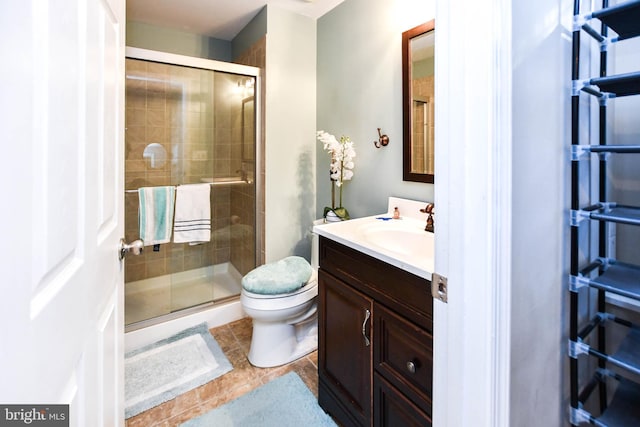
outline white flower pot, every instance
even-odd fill
[[[330,212],[327,212],[325,219],[326,222],[339,222],[343,220],[332,211],[328,211]]]

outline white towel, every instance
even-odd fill
[[[139,199],[139,231],[140,237],[146,246],[170,242],[173,218],[175,187],[171,186],[165,187],[143,187],[138,189]]]
[[[187,243],[196,244],[210,241],[211,233],[210,184],[193,184],[191,185],[181,185],[177,187],[176,203],[174,229],[174,243]]]

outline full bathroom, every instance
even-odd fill
[[[285,369],[294,369],[317,397],[318,391],[318,320],[319,314],[318,257],[320,236],[312,228],[324,222],[324,207],[340,201],[354,219],[395,210],[407,225],[414,224],[421,238],[427,238],[425,205],[433,201],[433,189],[424,173],[433,174],[433,46],[431,52],[431,70],[413,84],[414,98],[421,100],[416,107],[414,162],[407,171],[402,160],[404,124],[400,110],[393,119],[365,120],[371,129],[355,142],[354,180],[344,181],[344,187],[331,189],[331,181],[327,179],[330,157],[316,137],[317,109],[325,92],[315,90],[345,72],[330,66],[324,73],[316,70],[316,57],[337,55],[333,41],[322,42],[318,19],[325,19],[327,29],[341,27],[353,12],[346,3],[343,12],[316,18],[268,5],[253,17],[230,42],[151,23],[141,11],[129,14],[127,27],[125,165],[125,241],[132,242],[139,238],[139,188],[170,186],[176,188],[210,184],[211,240],[200,244],[176,243],[145,245],[141,255],[127,255],[125,265],[125,342],[127,351],[149,345],[204,321],[225,352],[231,352],[232,371],[211,382],[199,405],[191,406],[174,399],[143,411],[128,412],[127,426],[185,419],[186,414],[197,415],[204,401],[219,400],[237,391],[230,378],[239,384],[255,383],[244,375],[263,380]],[[303,288],[278,294],[276,300],[295,299],[301,305],[286,319],[297,318],[293,339],[288,325],[278,326],[260,310],[277,305],[245,285],[255,273],[290,260],[302,259],[313,269]],[[433,11],[421,5],[420,22],[400,6],[380,5],[380,13],[405,14],[385,31],[395,32],[394,50],[400,54],[403,31],[432,21]],[[397,178],[376,183],[378,193],[364,192],[373,161]],[[356,129],[333,118],[326,130],[339,137]],[[394,79],[389,94],[402,95],[401,82],[390,68],[385,78]],[[295,122],[270,110],[282,108],[297,110]],[[433,45],[433,22],[430,27],[415,34],[429,36]],[[286,287],[281,270],[273,287]],[[288,233],[272,236],[269,232],[285,226]],[[195,391],[187,391],[182,400],[196,400]],[[402,181],[403,174],[413,173],[413,180]],[[160,420],[169,411],[179,417]],[[330,46],[333,52],[321,53],[322,45]],[[280,44],[287,43],[289,51],[281,51]],[[401,54],[393,62],[401,68]],[[432,265],[415,271],[433,270]],[[135,11],[136,1],[128,6]]]

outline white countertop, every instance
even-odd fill
[[[393,213],[387,213],[351,220],[321,224],[313,226],[313,232],[378,259],[430,281],[434,268],[434,242],[433,233],[424,231],[426,223],[426,214],[419,215],[403,216],[401,211],[401,219],[390,219]],[[390,212],[394,212],[392,207],[398,201],[390,199]],[[417,201],[423,207],[427,204]]]

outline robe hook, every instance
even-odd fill
[[[379,136],[379,137],[378,141],[373,141],[374,144],[376,148],[378,148],[386,146],[389,144],[389,138],[385,133],[384,136],[381,132],[381,128],[377,128]]]

